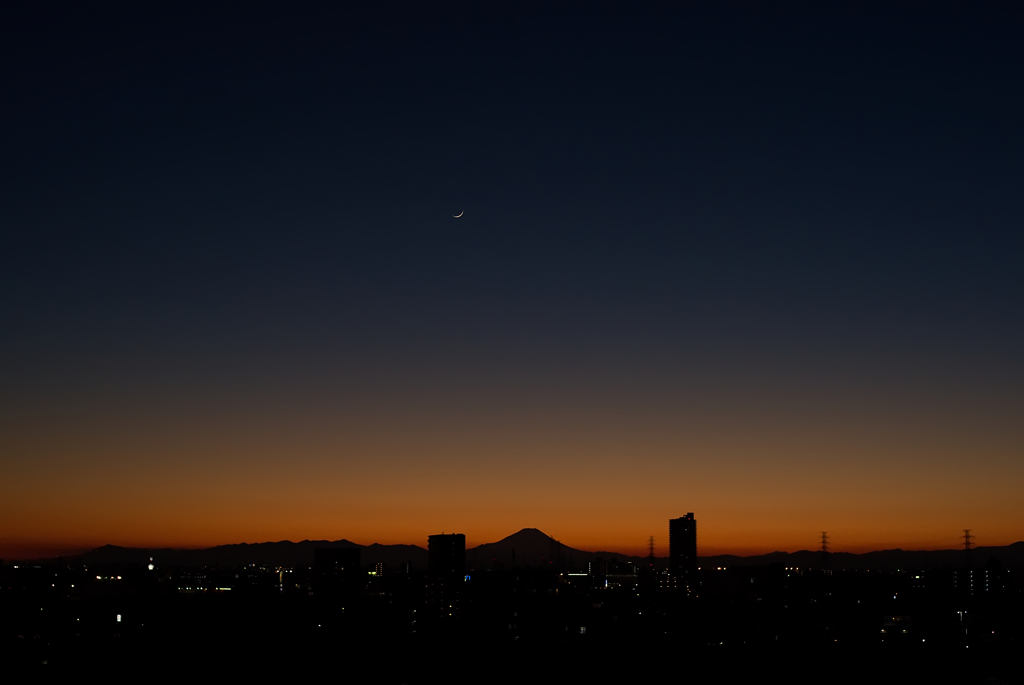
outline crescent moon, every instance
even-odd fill
[[[453,215],[453,218],[459,218],[464,214],[464,210],[458,215]]]

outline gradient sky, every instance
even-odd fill
[[[1024,78],[1023,10],[975,3],[801,6],[739,2],[712,9],[495,3],[482,7],[374,2],[365,10],[243,3],[187,10],[173,4],[117,10],[73,5],[5,7],[0,18],[0,228],[0,556],[46,554],[106,544],[188,546],[303,538],[424,544],[429,533],[464,532],[470,547],[533,526],[574,547],[643,553],[649,535],[667,555],[667,519],[695,512],[701,554],[810,549],[826,529],[836,551],[954,547],[966,527],[983,546],[1024,540]]]

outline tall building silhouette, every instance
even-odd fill
[[[669,565],[670,573],[674,575],[693,575],[697,569],[697,542],[696,521],[692,512],[682,517],[669,520]]]
[[[428,536],[428,564],[430,574],[438,576],[461,575],[465,573],[465,534],[440,534]]]

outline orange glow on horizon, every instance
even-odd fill
[[[726,419],[712,412],[616,413],[592,407],[530,406],[525,399],[507,411],[417,407],[382,416],[323,416],[297,411],[285,414],[233,407],[230,413],[209,416],[175,404],[130,422],[118,416],[77,417],[59,431],[39,432],[14,424],[0,438],[0,451],[12,456],[0,486],[0,548],[7,557],[17,548],[80,548],[108,544],[155,547],[202,547],[243,542],[345,538],[361,544],[426,544],[427,535],[443,531],[466,533],[468,546],[496,541],[525,527],[535,527],[572,548],[646,555],[647,537],[654,536],[658,556],[667,556],[667,520],[693,511],[698,521],[698,553],[746,555],[817,548],[821,530],[829,531],[833,551],[861,552],[887,548],[950,549],[958,547],[962,528],[973,528],[978,546],[1011,544],[1023,537],[1024,505],[1017,493],[1024,471],[1013,430],[984,430],[988,416],[977,413],[943,421],[879,411],[810,420],[775,409]],[[961,469],[963,454],[975,455],[971,471]]]

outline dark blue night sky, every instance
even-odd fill
[[[243,3],[194,7],[43,5],[5,8],[0,15],[2,97],[0,297],[0,461],[9,472],[0,486],[0,543],[9,546],[152,542],[183,544],[322,536],[417,542],[420,526],[461,526],[482,541],[537,522],[568,543],[643,546],[647,522],[699,509],[712,545],[736,551],[810,545],[823,526],[852,545],[954,546],[958,530],[971,525],[994,544],[1020,539],[1021,505],[1006,503],[1022,480],[1024,348],[1024,89],[1024,13],[1010,4],[851,4],[607,5],[373,3],[362,9]],[[337,505],[329,488],[353,489],[394,511],[394,521],[366,517],[364,501]],[[105,505],[117,492],[140,504],[131,525]],[[169,474],[171,463],[208,469],[200,485]],[[639,506],[632,518],[602,519],[609,501]],[[812,476],[840,488],[832,498],[807,495]],[[537,500],[496,482],[536,483]],[[260,518],[271,504],[296,512],[281,520]],[[252,525],[225,513],[228,500]],[[282,482],[268,464],[289,464]],[[423,494],[425,472],[439,480]]]

